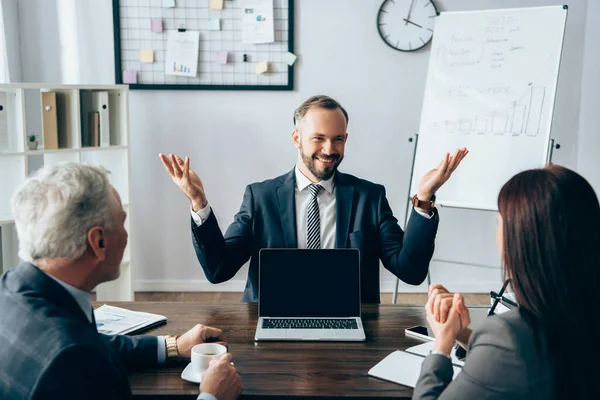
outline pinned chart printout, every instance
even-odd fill
[[[271,43],[275,41],[274,26],[273,0],[244,0],[242,10],[242,39],[243,43],[250,44]]]
[[[188,31],[184,32],[174,31],[168,31],[167,48],[165,66],[165,74],[170,75],[194,77],[197,75],[199,48],[199,41],[200,31]]]

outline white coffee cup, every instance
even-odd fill
[[[194,372],[198,374],[202,374],[209,366],[211,360],[217,359],[227,352],[227,348],[223,345],[215,343],[203,343],[194,346],[191,351],[191,361]]]

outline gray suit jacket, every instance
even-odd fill
[[[336,203],[336,248],[357,248],[360,252],[361,298],[364,303],[380,303],[379,278],[379,259],[387,269],[406,283],[418,285],[425,279],[433,252],[438,223],[437,212],[431,220],[418,215],[414,210],[405,233],[398,225],[387,200],[384,187],[338,171],[334,176]],[[263,248],[297,248],[295,204],[295,174],[293,170],[286,174],[263,182],[248,185],[240,210],[235,216],[234,221],[223,236],[213,213],[198,227],[191,221],[193,243],[197,257],[210,283],[219,283],[231,279],[246,262],[251,258],[246,286],[242,301],[258,302],[258,271],[259,251]]]
[[[100,335],[89,321],[73,297],[59,284],[31,264],[24,263],[0,277],[0,399],[14,400],[21,399],[126,399],[132,397],[128,379],[128,372],[142,367],[156,366],[157,362],[157,338],[153,336],[130,337]]]
[[[419,379],[414,391],[413,399],[475,399],[479,400],[490,399],[554,399],[553,373],[548,361],[548,349],[543,333],[534,331],[524,319],[517,309],[503,314],[489,317],[473,332],[469,342],[466,361],[461,373],[452,381],[453,373],[450,360],[440,355],[429,355],[423,362]]]

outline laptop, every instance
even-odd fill
[[[259,254],[259,316],[255,337],[255,341],[365,341],[365,334],[361,318],[360,279],[359,251],[355,249],[321,249],[317,250],[297,249],[262,249]]]

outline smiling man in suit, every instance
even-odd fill
[[[98,284],[117,279],[120,273],[120,265],[128,239],[124,224],[126,216],[119,195],[109,182],[106,169],[87,165],[71,163],[44,167],[27,179],[14,197],[13,208],[19,241],[19,255],[25,262],[0,277],[0,398],[8,400],[29,399],[130,399],[132,394],[127,375],[134,370],[156,366],[176,357],[189,358],[193,346],[211,339],[224,341],[223,332],[219,329],[198,325],[180,336],[109,336],[98,333],[89,294]],[[210,367],[202,377],[200,400],[229,400],[237,398],[241,391],[241,380],[227,355]]]
[[[313,96],[300,105],[294,114],[295,128],[292,133],[292,140],[298,151],[298,160],[293,170],[279,177],[247,186],[242,205],[224,236],[207,201],[202,182],[190,167],[190,158],[183,159],[173,154],[159,156],[172,179],[190,200],[192,209],[192,238],[197,257],[209,281],[215,283],[227,281],[251,258],[243,301],[254,302],[258,300],[258,255],[261,248],[356,248],[360,250],[361,300],[367,303],[380,302],[379,277],[379,261],[396,276],[409,284],[418,285],[425,279],[433,252],[439,217],[433,205],[435,192],[446,182],[468,152],[465,148],[452,155],[447,154],[437,168],[427,173],[420,183],[418,191],[413,198],[414,209],[405,233],[399,226],[388,203],[383,186],[337,171],[343,159],[347,137],[348,114],[338,102],[328,96]]]

